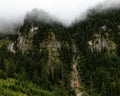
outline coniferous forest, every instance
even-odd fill
[[[107,9],[100,11],[93,9],[87,15],[86,19],[82,20],[75,21],[70,27],[66,27],[62,24],[56,20],[53,20],[50,15],[42,11],[35,9],[27,14],[23,24],[20,28],[16,28],[16,34],[1,34],[0,39],[0,96],[120,96],[120,9],[115,8],[111,9]],[[45,14],[46,18],[40,18],[40,14]]]

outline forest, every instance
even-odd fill
[[[55,21],[50,18],[50,22],[44,22],[37,19],[40,12],[37,10],[35,15],[32,13],[28,13],[25,18],[23,25],[18,29],[19,33],[14,35],[8,34],[5,35],[1,34],[0,37],[0,95],[3,96],[79,96],[76,92],[77,89],[81,90],[82,96],[120,96],[120,36],[120,9],[112,8],[114,9],[106,9],[99,12],[95,9],[92,9],[87,15],[86,19],[82,20],[75,21],[70,27],[66,27],[57,21]],[[78,70],[79,84],[78,88],[71,86],[71,81],[73,78],[72,72],[73,72],[74,56],[75,56],[76,68],[77,72]],[[73,45],[76,49],[76,52],[74,52]]]

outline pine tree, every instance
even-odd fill
[[[107,96],[107,93],[105,83],[103,81],[101,89],[101,96]]]

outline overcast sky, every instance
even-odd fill
[[[105,2],[105,1],[109,1],[106,3],[110,3],[110,0],[5,0],[0,0],[0,21],[5,19],[8,20],[12,20],[20,17],[25,15],[27,11],[29,11],[33,9],[33,8],[37,8],[42,9],[59,18],[66,22],[70,23],[72,21],[77,17],[80,15],[81,15],[88,9],[99,4],[101,4]],[[120,1],[118,0],[111,0],[112,1]]]

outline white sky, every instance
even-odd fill
[[[25,15],[26,12],[32,10],[33,8],[37,8],[42,9],[57,17],[62,19],[64,21],[69,23],[75,19],[77,17],[87,10],[87,9],[92,7],[98,4],[102,3],[107,0],[1,0],[0,1],[0,20],[7,19],[11,19],[11,20]],[[118,1],[116,0],[112,0],[113,1]],[[110,0],[108,0],[109,2]]]

